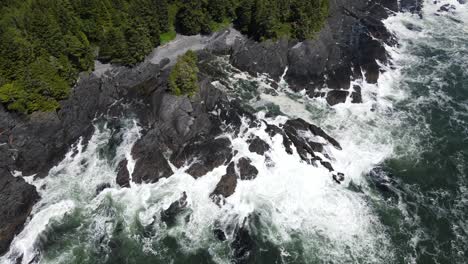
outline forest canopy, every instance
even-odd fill
[[[95,58],[105,62],[124,65],[133,65],[142,61],[153,48],[172,39],[177,32],[186,35],[207,34],[231,23],[243,33],[258,41],[286,37],[302,40],[312,38],[321,27],[328,14],[328,0],[138,0],[3,0],[0,12],[0,100],[8,109],[25,113],[37,111],[53,111],[59,107],[59,101],[67,98],[70,88],[76,81],[79,72],[89,71],[93,70]]]

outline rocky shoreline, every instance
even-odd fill
[[[177,167],[188,165],[187,173],[196,178],[221,165],[227,165],[226,173],[211,194],[212,200],[221,206],[224,198],[234,193],[238,180],[253,180],[256,176],[256,169],[248,159],[233,153],[230,140],[223,135],[227,133],[237,135],[245,125],[264,129],[270,137],[281,135],[286,153],[293,154],[295,150],[300,158],[309,164],[327,168],[333,174],[333,178],[338,184],[344,175],[333,170],[333,164],[327,157],[324,145],[340,149],[340,144],[320,128],[301,119],[289,120],[283,126],[269,125],[241,106],[239,102],[211,84],[217,79],[209,70],[202,67],[203,63],[215,59],[217,55],[228,55],[230,63],[239,69],[254,74],[265,73],[278,82],[286,70],[285,79],[294,91],[305,90],[310,97],[325,97],[330,106],[350,99],[354,103],[362,102],[359,87],[351,87],[351,80],[363,78],[370,83],[376,82],[382,69],[377,62],[389,63],[384,45],[395,45],[396,41],[380,21],[393,12],[401,10],[417,11],[421,7],[419,1],[374,0],[369,2],[362,0],[356,1],[330,0],[331,8],[330,16],[325,26],[317,35],[316,39],[300,43],[288,40],[268,41],[260,43],[247,39],[232,29],[217,33],[194,46],[183,44],[184,48],[198,50],[200,61],[200,92],[191,98],[174,96],[167,91],[167,78],[174,59],[156,51],[155,56],[134,68],[116,67],[104,73],[82,76],[69,98],[61,103],[61,109],[55,113],[35,113],[30,116],[23,116],[7,111],[0,105],[0,221],[0,255],[8,250],[9,244],[22,227],[39,196],[34,187],[30,185],[21,177],[14,177],[12,173],[19,170],[24,175],[47,176],[49,170],[62,160],[71,145],[82,137],[85,144],[93,132],[93,122],[102,117],[117,130],[122,117],[136,118],[143,129],[142,136],[131,151],[136,163],[132,178],[135,183],[155,183],[161,178],[170,177],[173,173],[165,154],[171,153],[169,161]],[[247,258],[247,252],[254,246],[245,228],[241,226],[232,245],[240,259]],[[123,187],[129,187],[130,176],[126,165],[128,161],[122,160],[118,167],[116,182]],[[252,138],[249,151],[265,156],[270,146],[260,138]],[[174,203],[164,214],[168,220],[183,209],[186,195],[181,194],[182,198]],[[322,139],[319,143],[303,136],[304,131]],[[221,230],[215,231],[218,237],[225,237]],[[239,243],[245,239],[250,243]]]

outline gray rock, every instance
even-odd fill
[[[136,143],[132,150],[132,157],[136,160],[135,167],[133,172],[132,177],[133,182],[138,183],[154,183],[158,181],[162,178],[166,178],[172,175],[173,172],[168,162],[164,156],[160,148],[159,141],[155,140],[151,140],[153,134],[147,134],[141,139]]]
[[[243,157],[239,159],[237,163],[237,167],[239,171],[239,175],[242,180],[251,180],[255,179],[258,174],[258,171],[255,166],[252,165],[250,159],[245,157]]]
[[[256,153],[260,155],[264,155],[270,148],[270,146],[264,141],[258,137],[256,136],[250,143],[249,147],[249,151],[252,152]]]
[[[234,162],[231,162],[228,166],[226,170],[226,174],[223,176],[221,178],[217,185],[213,191],[210,195],[211,199],[217,204],[219,205],[223,203],[223,199],[228,197],[232,195],[235,191],[237,184],[237,176],[235,170],[235,166]]]
[[[332,106],[340,103],[344,103],[345,102],[347,97],[349,94],[349,92],[348,91],[338,90],[332,90],[328,92],[326,98],[328,104]]]
[[[40,198],[36,191],[35,187],[28,184],[21,178],[12,176],[10,172],[4,168],[0,168],[0,224],[1,222],[0,231],[0,255],[6,252],[14,236],[20,232],[35,202]]]

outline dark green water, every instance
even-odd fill
[[[382,194],[386,199],[380,214],[383,223],[388,226],[399,255],[399,262],[436,263],[466,263],[468,259],[468,70],[468,45],[467,8],[459,8],[455,14],[436,16],[434,13],[436,6],[428,6],[423,20],[403,16],[400,24],[392,24],[396,30],[401,30],[400,26],[415,25],[423,29],[419,32],[405,32],[400,35],[403,46],[400,52],[401,56],[397,63],[402,64],[400,87],[409,93],[408,98],[396,104],[396,108],[407,113],[406,126],[419,127],[425,132],[418,135],[418,151],[409,155],[404,154],[386,160],[377,174],[384,174],[390,177],[387,184],[389,191]],[[451,18],[456,18],[465,22],[456,22]],[[405,152],[405,146],[401,146],[401,153]]]

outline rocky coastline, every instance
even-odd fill
[[[323,166],[333,174],[333,180],[339,183],[344,176],[335,170],[324,149],[324,145],[340,149],[340,144],[320,128],[301,119],[290,120],[281,126],[267,124],[252,113],[242,107],[238,100],[230,97],[211,83],[217,79],[212,72],[203,68],[203,64],[219,55],[229,56],[229,61],[235,68],[254,74],[265,73],[278,82],[282,75],[294,91],[306,90],[308,97],[325,97],[329,104],[334,105],[351,99],[354,104],[362,101],[359,87],[352,87],[351,81],[362,78],[371,84],[376,82],[382,70],[378,63],[389,63],[384,45],[397,45],[396,41],[381,22],[393,12],[404,11],[419,12],[420,1],[373,0],[369,1],[330,0],[330,17],[315,39],[299,43],[295,41],[283,39],[275,41],[256,42],[245,38],[232,28],[197,41],[197,45],[181,45],[187,50],[193,48],[198,52],[200,66],[199,81],[200,91],[193,98],[173,96],[167,89],[167,79],[174,59],[156,50],[156,56],[133,68],[115,67],[104,73],[83,75],[67,100],[61,102],[61,108],[58,112],[40,113],[25,116],[6,111],[0,104],[0,213],[0,255],[8,250],[9,244],[25,223],[34,204],[40,198],[36,190],[21,177],[15,177],[16,172],[37,177],[46,177],[50,169],[62,160],[72,144],[81,138],[86,142],[93,133],[95,120],[104,119],[117,131],[122,117],[134,117],[143,129],[142,136],[131,151],[136,163],[132,178],[135,183],[153,183],[171,176],[173,172],[166,156],[170,152],[169,161],[176,167],[188,166],[187,173],[197,178],[222,165],[227,165],[226,173],[211,194],[212,201],[221,206],[224,198],[234,193],[238,180],[253,180],[257,173],[248,158],[240,157],[232,151],[230,140],[222,135],[229,133],[235,135],[240,133],[243,126],[258,127],[265,130],[271,137],[278,135],[282,137],[285,151],[290,154],[296,152],[303,161],[314,166]],[[248,253],[255,245],[244,226],[238,226],[233,246],[236,258],[241,262],[249,257]],[[126,165],[128,160],[122,160],[118,167],[116,181],[122,188],[130,186],[130,176]],[[164,214],[168,221],[184,210],[186,195],[181,193],[181,199],[175,202]],[[266,154],[270,146],[260,138],[251,138],[249,150],[260,155]],[[316,143],[303,136],[303,130],[323,140]],[[213,230],[220,239],[226,236],[221,230]]]

